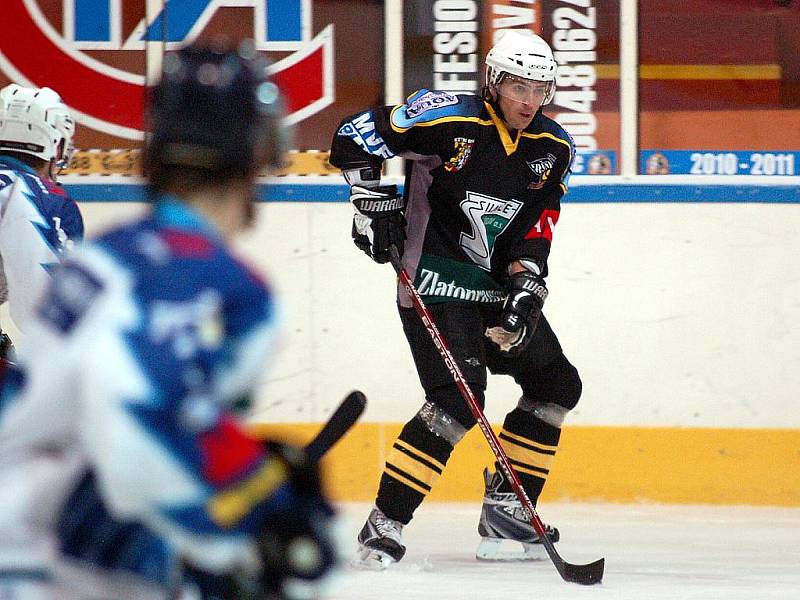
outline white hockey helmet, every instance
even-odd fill
[[[486,83],[490,86],[497,86],[506,74],[530,80],[548,82],[547,90],[543,101],[543,105],[550,103],[555,93],[557,64],[554,59],[552,50],[545,40],[531,31],[507,30],[488,53],[486,59]]]
[[[40,89],[23,87],[17,84],[11,84],[0,90],[0,153],[4,150],[18,152],[35,156],[49,163],[52,159],[56,159],[57,168],[63,168],[68,165],[74,152],[73,137],[75,130],[75,121],[59,95],[47,86]]]

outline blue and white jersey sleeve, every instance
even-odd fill
[[[24,333],[29,326],[36,301],[47,283],[50,271],[57,265],[66,251],[83,239],[84,231],[83,221],[77,205],[59,188],[35,175],[27,165],[6,157],[0,157],[0,271],[0,302],[7,300],[11,316],[17,328]]]

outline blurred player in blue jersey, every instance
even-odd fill
[[[69,163],[73,149],[72,140],[75,130],[74,120],[58,94],[50,88],[27,88],[12,83],[0,91],[0,304],[8,302],[10,314],[17,328],[24,333],[32,316],[34,304],[49,279],[49,271],[72,245],[83,238],[84,225],[78,207],[55,182],[59,171]],[[11,356],[11,340],[0,328],[0,361]]]
[[[230,252],[229,239],[252,221],[255,179],[260,170],[278,165],[283,151],[279,88],[267,78],[266,63],[248,46],[226,51],[196,46],[165,55],[162,78],[149,97],[144,165],[153,207],[145,218],[113,230],[75,252],[54,275],[30,327],[30,352],[20,352],[20,364],[7,372],[0,393],[0,591],[18,600],[39,599],[292,598],[298,589],[309,598],[336,561],[328,533],[334,517],[319,488],[317,471],[298,450],[254,440],[242,427],[235,412],[253,392],[271,352],[275,326],[275,302],[264,282]]]

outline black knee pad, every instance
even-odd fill
[[[467,430],[471,429],[477,422],[472,413],[466,401],[462,396],[457,387],[453,384],[436,388],[426,396],[427,400],[433,403],[455,419]],[[472,391],[482,410],[485,404],[485,397],[484,390],[474,384],[469,384]]]
[[[530,401],[556,404],[568,410],[574,409],[580,398],[582,390],[582,383],[577,370],[562,353],[553,361],[542,369],[532,370],[521,384],[524,397]]]

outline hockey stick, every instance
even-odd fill
[[[604,569],[604,558],[584,565],[568,563],[559,555],[552,541],[547,537],[545,528],[532,502],[525,491],[505,452],[454,358],[446,342],[438,329],[421,297],[403,266],[397,250],[393,245],[390,249],[390,261],[404,287],[411,297],[415,309],[432,339],[463,398],[467,403],[496,458],[502,470],[511,484],[515,493],[524,507],[529,511],[530,521],[558,572],[565,581],[586,585],[596,584],[602,581]]]
[[[353,391],[341,402],[332,415],[310,443],[305,448],[306,456],[314,462],[319,461],[352,427],[364,411],[367,400],[364,394],[359,391]]]

